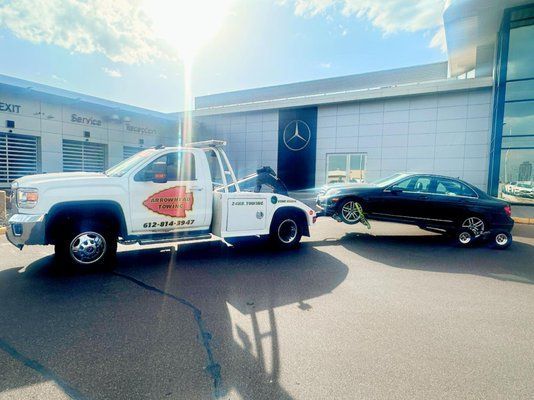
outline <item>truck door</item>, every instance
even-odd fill
[[[181,150],[164,154],[153,161],[132,176],[129,183],[131,218],[131,232],[135,234],[148,234],[209,229],[211,221],[212,198],[211,193],[211,184],[207,185],[206,171],[199,167],[200,163],[193,152],[186,150]]]

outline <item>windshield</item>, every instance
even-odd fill
[[[409,174],[401,173],[396,173],[392,175],[384,178],[381,178],[375,181],[371,182],[372,184],[383,187],[383,186],[387,186],[391,184],[408,175]]]
[[[112,177],[120,177],[129,171],[134,167],[140,162],[153,154],[157,150],[153,149],[147,149],[136,154],[128,158],[116,165],[112,167],[105,172],[106,175]]]

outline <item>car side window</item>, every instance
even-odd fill
[[[430,177],[422,176],[413,176],[408,178],[407,178],[392,186],[391,188],[400,189],[406,192],[419,192],[426,193],[430,192],[430,186],[432,181]]]
[[[414,182],[414,178],[413,177],[409,177],[391,186],[393,187],[390,188],[401,189],[404,191],[407,191],[411,189],[415,185],[411,182]]]
[[[431,178],[427,177],[417,177],[415,180],[414,185],[412,191],[414,192],[429,193],[430,191]]]
[[[460,182],[451,179],[439,178],[437,181],[435,192],[439,194],[450,196],[459,196],[476,197],[476,193],[470,188],[464,184]]]
[[[153,172],[155,170],[155,166],[163,164],[166,165],[167,179],[168,182],[179,181],[191,181],[196,179],[196,171],[194,155],[188,152],[176,152],[163,155],[152,162],[136,174],[134,178],[135,181],[144,182],[152,180]]]

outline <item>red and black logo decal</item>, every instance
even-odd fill
[[[186,211],[190,211],[193,209],[194,197],[192,192],[187,192],[187,187],[183,186],[177,186],[175,187],[169,188],[156,193],[147,198],[143,203],[143,205],[152,211],[159,214],[174,217],[182,218],[186,217]]]

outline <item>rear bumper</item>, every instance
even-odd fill
[[[6,235],[8,240],[17,247],[21,248],[25,245],[45,245],[45,215],[36,215],[14,214],[9,220]]]
[[[498,213],[500,214],[494,214],[491,218],[490,222],[489,227],[491,231],[500,230],[504,230],[509,232],[513,229],[514,223],[514,221],[510,216],[502,214]]]

